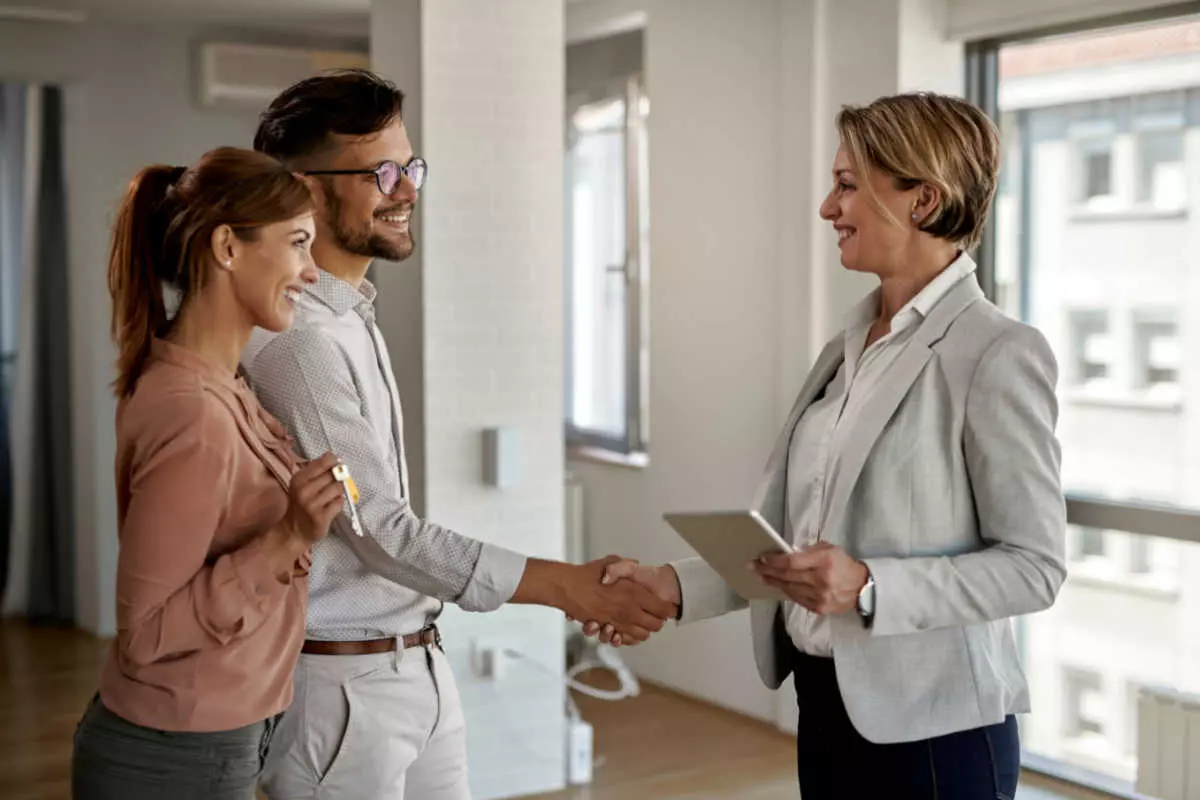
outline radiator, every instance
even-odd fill
[[[1139,794],[1160,800],[1200,800],[1200,697],[1162,688],[1144,688],[1139,691],[1137,716],[1138,742],[1138,765],[1136,789]]]

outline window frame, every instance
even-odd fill
[[[574,393],[574,348],[575,330],[572,315],[573,270],[571,266],[573,231],[571,220],[571,169],[564,149],[565,243],[564,261],[565,271],[564,289],[567,299],[564,310],[566,376],[564,391],[564,419],[565,441],[570,455],[632,466],[644,466],[649,443],[648,374],[648,285],[649,257],[647,243],[642,235],[642,222],[648,198],[642,179],[647,167],[638,137],[645,137],[648,117],[644,76],[640,71],[623,78],[606,82],[567,98],[565,136],[570,137],[571,116],[581,107],[619,98],[625,102],[625,228],[626,250],[623,268],[626,288],[625,327],[625,410],[624,431],[616,436],[608,432],[576,425],[571,417]]]
[[[1200,2],[1190,1],[1130,12],[1100,16],[1080,22],[1036,28],[967,42],[964,48],[964,95],[999,125],[999,53],[1002,46],[1053,36],[1099,30],[1134,24],[1159,22],[1179,17],[1200,15]],[[1070,491],[1066,496],[1067,522],[1074,525],[1200,544],[1200,509],[1138,501],[1117,500]],[[1022,750],[1021,768],[1065,782],[1128,800],[1139,797],[1114,777],[1049,757]],[[996,301],[996,220],[994,207],[985,225],[976,257],[980,285],[988,299]],[[1017,245],[1018,307],[1022,318],[1029,317],[1030,236],[1019,236]],[[1019,172],[1015,183],[1020,194],[1018,223],[1023,231],[1030,228],[1029,192],[1032,160],[1025,156],[1019,164],[1006,166]],[[1026,141],[1025,116],[1017,115],[1015,135]],[[1018,650],[1025,651],[1023,626],[1017,625]]]
[[[1053,36],[1099,30],[1133,24],[1159,22],[1179,17],[1200,15],[1200,2],[1193,1],[1119,14],[1102,16],[1072,24],[1050,26],[968,42],[965,47],[965,96],[999,123],[999,51],[1002,46]],[[1114,500],[1073,492],[1067,495],[1068,522],[1078,525],[1190,542],[1200,543],[1200,510],[1179,506]],[[981,287],[989,298],[995,300],[996,243],[995,216],[992,212],[987,220],[976,259]],[[1019,304],[1023,318],[1028,315],[1027,291],[1031,256],[1028,237],[1020,237],[1018,254],[1021,298]],[[1022,172],[1018,184],[1023,195],[1029,191],[1029,164],[1015,165]],[[1023,196],[1020,205],[1020,226],[1028,230],[1029,201]]]

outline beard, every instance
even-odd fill
[[[327,185],[325,194],[331,231],[339,247],[346,252],[362,257],[383,259],[391,261],[403,261],[412,255],[415,244],[411,231],[390,237],[374,231],[368,226],[359,226],[347,221],[343,213],[344,207],[341,197]]]

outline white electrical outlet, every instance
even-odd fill
[[[502,678],[504,670],[504,655],[502,647],[484,640],[478,640],[473,643],[471,656],[472,670],[477,677],[498,682]]]

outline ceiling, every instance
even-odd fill
[[[177,22],[234,25],[244,24],[302,28],[330,24],[337,26],[336,32],[341,33],[343,26],[351,25],[357,33],[366,34],[370,0],[0,0],[0,20],[43,16],[49,21],[95,21],[108,20],[154,22]]]
[[[318,35],[363,38],[369,35],[370,0],[0,0],[0,24],[12,19],[41,19],[48,23],[59,23],[103,21],[197,24],[228,27],[245,26],[260,27]],[[580,13],[603,12],[606,5],[619,7],[632,4],[630,0],[608,0],[604,4],[584,0],[564,0],[572,19]]]

